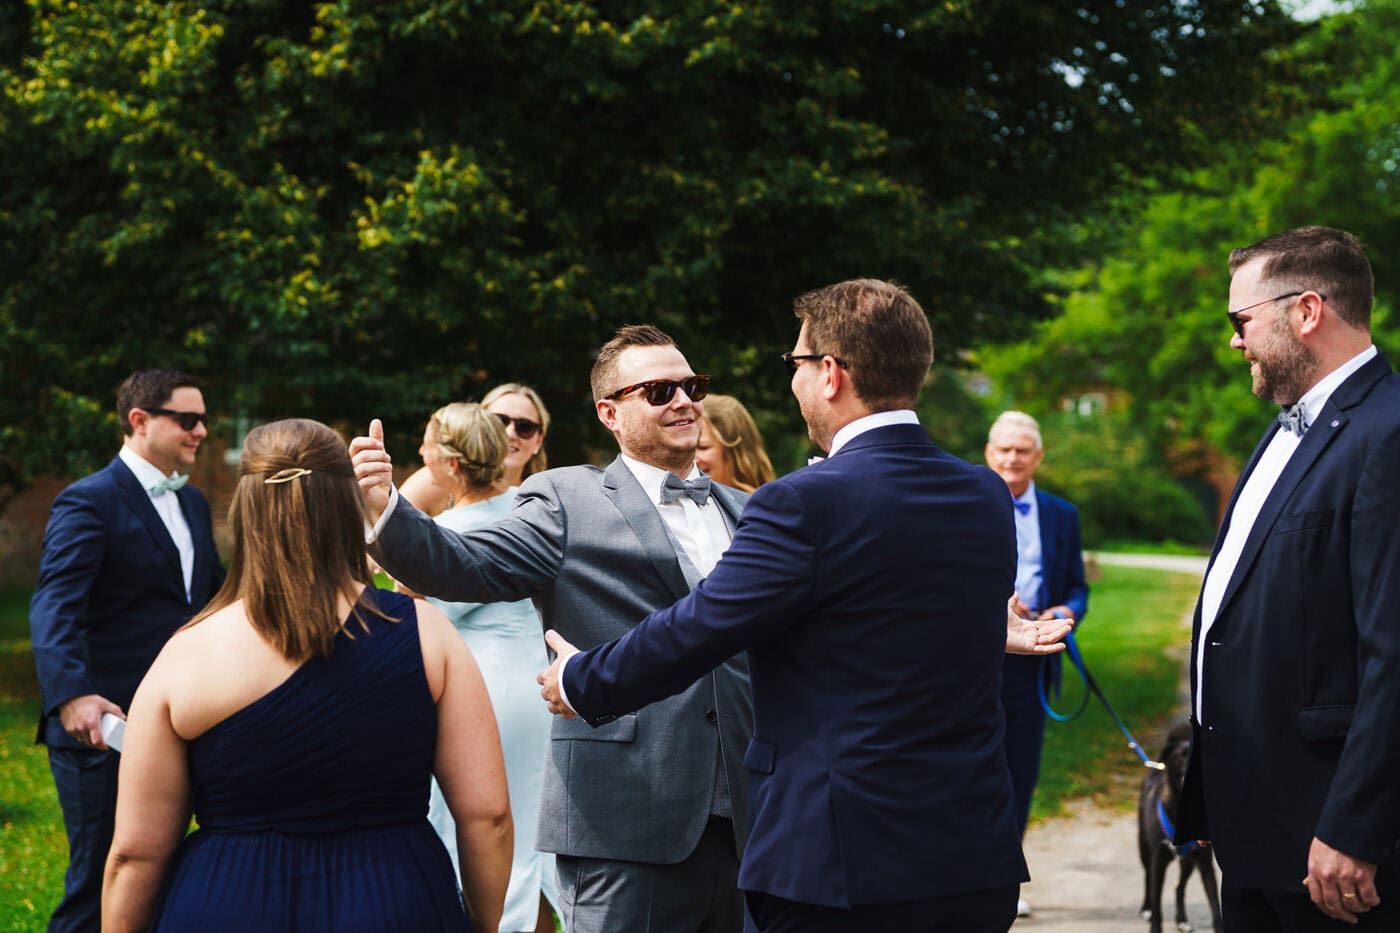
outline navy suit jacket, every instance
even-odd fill
[[[1015,580],[1015,538],[1010,501],[997,475],[940,451],[917,424],[873,428],[855,438],[834,456],[761,487],[748,500],[729,550],[703,583],[674,606],[652,614],[623,638],[575,656],[565,668],[565,689],[581,716],[595,725],[676,692],[740,650],[749,650],[755,726],[744,760],[749,776],[750,833],[741,868],[740,887],[796,901],[835,907],[906,900],[1013,885],[1026,880],[1004,751],[997,687],[1006,638],[1006,601]]]
[[[1078,622],[1087,614],[1088,592],[1083,562],[1080,527],[1077,508],[1067,500],[1036,487],[1036,498],[1041,547],[1042,582],[1039,594],[1021,594],[1037,610],[1059,605],[1069,606]],[[1046,656],[1005,655],[1004,674],[1011,691],[1028,696],[1035,690],[1042,666],[1049,666],[1049,681],[1057,687],[1060,681],[1061,655],[1055,654]]]
[[[176,493],[193,540],[195,553],[190,600],[186,598],[178,550],[146,491],[119,457],[107,467],[66,487],[54,500],[45,534],[39,577],[30,608],[31,637],[42,699],[37,741],[56,747],[81,748],[63,729],[56,707],[77,695],[100,694],[126,711],[139,682],[170,635],[208,601],[221,585],[225,575],[214,546],[209,506],[201,492],[187,485]]]
[[[1081,620],[1087,612],[1088,592],[1083,564],[1080,528],[1077,508],[1065,499],[1037,488],[1036,495],[1041,543],[1042,587],[1035,604],[1038,610],[1058,605],[1067,605],[1073,612],[1076,620]],[[1058,660],[1059,654],[1047,656]]]
[[[1285,467],[1253,525],[1209,633],[1202,707],[1205,728],[1197,723],[1178,824],[1178,839],[1211,838],[1224,871],[1238,886],[1301,892],[1309,845],[1314,836],[1349,855],[1377,863],[1393,851],[1400,836],[1400,480],[1400,380],[1378,354],[1334,391]],[[1240,491],[1278,427],[1274,423],[1266,433],[1238,482],[1216,544],[1217,555]],[[1194,692],[1201,617],[1198,601],[1191,654],[1191,678]]]

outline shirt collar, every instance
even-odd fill
[[[1334,391],[1351,375],[1376,356],[1378,351],[1374,345],[1371,345],[1345,362],[1322,379],[1298,400],[1298,404],[1302,407],[1305,423],[1311,425]]]
[[[665,476],[669,471],[641,461],[624,454],[620,454],[620,458],[641,486],[651,502],[659,504],[661,491]],[[690,480],[701,475],[697,467],[693,464],[691,470],[685,479]]]
[[[874,413],[857,419],[840,428],[833,437],[828,456],[834,456],[844,446],[852,440],[867,431],[892,425],[905,424],[918,424],[918,417],[913,410],[901,409]]]
[[[143,489],[148,491],[159,482],[167,478],[158,468],[142,457],[128,446],[124,444],[119,452],[119,457],[122,461],[132,472]],[[170,478],[179,475],[178,471],[171,471]]]
[[[1031,506],[1032,512],[1034,512],[1036,505],[1036,500],[1035,495],[1036,491],[1036,487],[1033,480],[1030,480],[1026,490],[1019,496],[1013,496],[1013,501],[1028,502]]]

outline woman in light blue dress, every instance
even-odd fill
[[[471,649],[486,683],[499,727],[515,828],[515,853],[500,931],[553,930],[553,920],[542,898],[557,905],[557,884],[554,855],[535,851],[535,840],[551,717],[538,695],[535,675],[548,665],[539,617],[529,600],[491,604],[457,603],[430,599],[451,620]],[[436,485],[452,493],[448,505],[435,519],[443,526],[460,532],[491,524],[507,515],[513,505],[515,488],[506,484],[504,474],[506,457],[518,455],[499,416],[474,403],[453,403],[435,412],[427,424],[420,454]],[[428,817],[457,863],[454,826],[439,789],[434,784]]]

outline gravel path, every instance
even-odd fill
[[[1135,813],[1116,813],[1098,808],[1090,801],[1071,806],[1071,816],[1041,821],[1029,828],[1024,847],[1033,881],[1022,888],[1022,896],[1032,904],[1033,916],[1018,920],[1011,930],[1017,933],[1145,933],[1148,924],[1138,916],[1144,889],[1144,874],[1137,848],[1137,821]],[[1210,931],[1210,914],[1199,878],[1193,873],[1187,888],[1186,914],[1197,930]],[[1176,867],[1170,867],[1164,885],[1165,931],[1174,930],[1174,893],[1179,875]]]
[[[1086,563],[1095,562],[1105,565],[1136,567],[1142,567],[1193,574],[1203,577],[1208,564],[1208,558],[1199,556],[1138,554],[1095,552],[1085,552]]]
[[[1146,880],[1137,847],[1137,813],[1117,811],[1086,800],[1070,805],[1071,815],[1037,822],[1029,828],[1023,847],[1033,880],[1022,889],[1022,896],[1032,904],[1033,914],[1016,922],[1011,933],[1145,933],[1148,924],[1139,915]],[[1143,567],[1204,575],[1207,559],[1202,557],[1093,553],[1085,557],[1103,564]],[[1186,914],[1197,930],[1210,931],[1210,914],[1199,877],[1193,874],[1187,886]],[[1174,894],[1179,876],[1176,866],[1169,867],[1164,884],[1165,931],[1174,930]],[[1110,794],[1116,800],[1136,802],[1139,785],[1130,781]],[[1141,740],[1154,751],[1162,739],[1160,735],[1142,735]],[[1184,682],[1181,697],[1183,709],[1187,700]],[[1182,623],[1189,633],[1190,615]]]

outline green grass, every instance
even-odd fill
[[[1185,659],[1189,649],[1190,631],[1187,619],[1201,582],[1190,574],[1170,574],[1150,569],[1102,566],[1102,579],[1091,585],[1090,612],[1076,638],[1089,671],[1149,756],[1156,757],[1173,716],[1182,715],[1179,705]],[[1143,767],[1098,699],[1092,697],[1082,717],[1069,723],[1048,722],[1040,778],[1032,808],[1032,820],[1061,813],[1067,801],[1089,797],[1104,805],[1132,810]],[[1078,673],[1066,661],[1062,697],[1053,704],[1058,712],[1069,713],[1076,707],[1084,688]]]
[[[0,931],[43,931],[62,890],[62,876],[67,864],[67,845],[56,796],[43,747],[33,744],[39,703],[35,670],[29,645],[27,589],[0,589],[0,789],[0,895]]]
[[[28,589],[0,589],[0,789],[0,931],[42,931],[61,891],[67,852],[60,813],[43,749],[32,743],[39,698],[28,634]],[[1150,755],[1155,755],[1170,717],[1176,709],[1189,630],[1182,623],[1200,584],[1196,578],[1146,569],[1103,566],[1101,579],[1092,584],[1091,613],[1078,637],[1089,668]],[[1032,820],[1059,813],[1067,801],[1088,797],[1114,808],[1132,809],[1142,768],[1108,715],[1094,699],[1079,721],[1048,724],[1040,783],[1032,811]],[[1078,699],[1081,688],[1077,675],[1067,668],[1064,695],[1056,707],[1068,711]]]
[[[1211,547],[1188,544],[1175,541],[1149,542],[1122,540],[1109,540],[1089,549],[1104,552],[1182,556],[1209,556]]]

